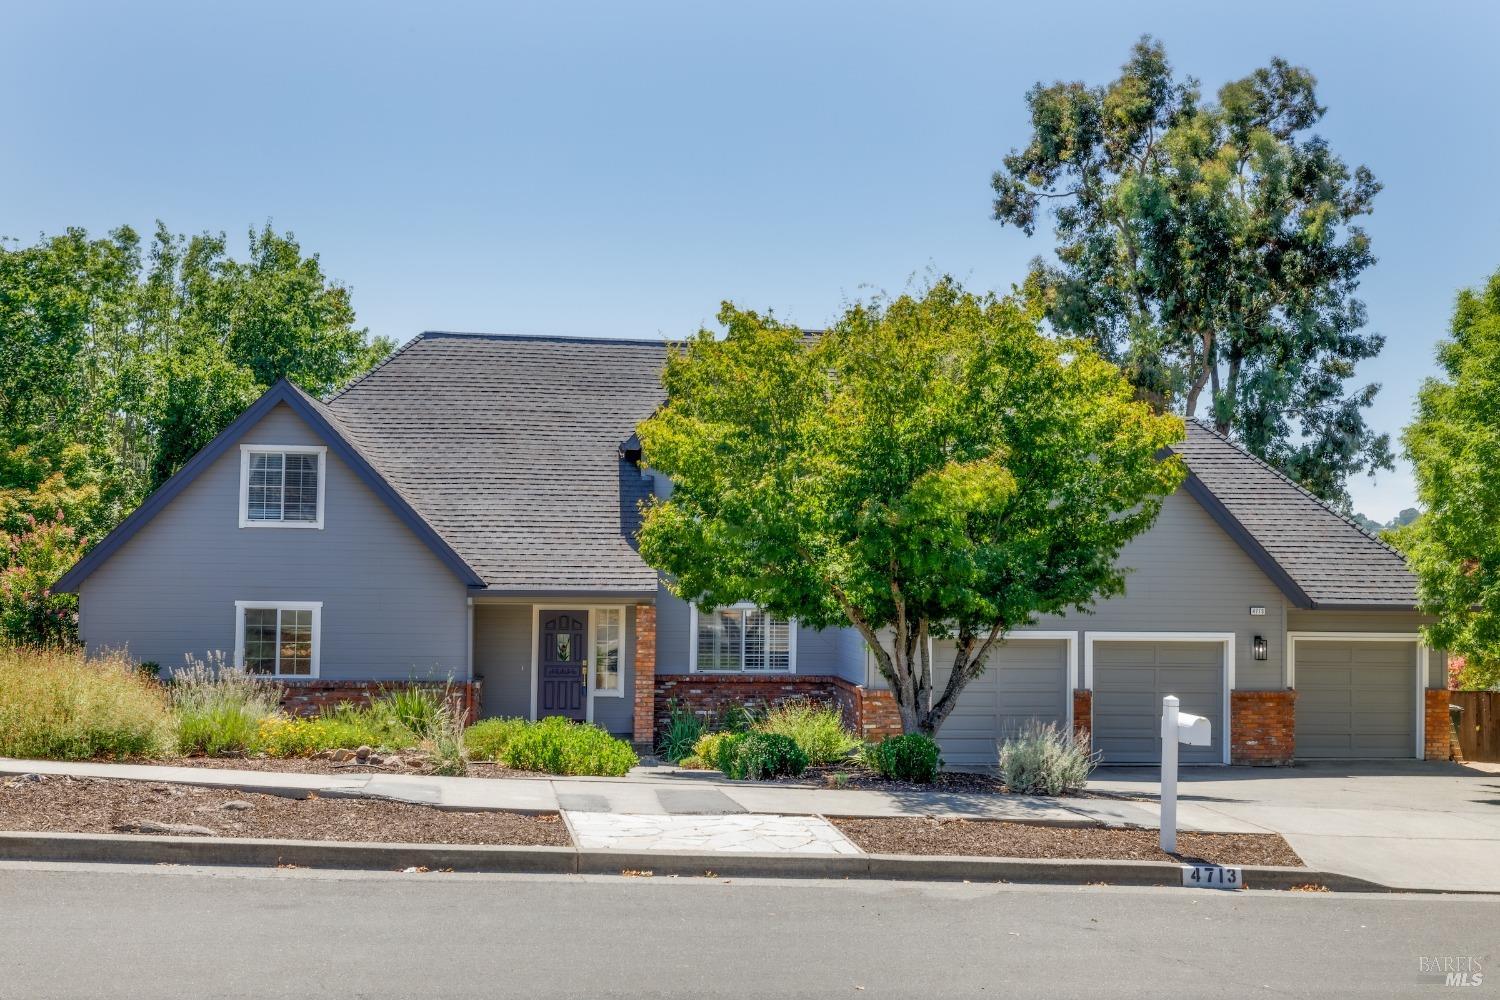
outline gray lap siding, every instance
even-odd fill
[[[135,660],[154,660],[169,670],[216,650],[233,657],[236,601],[322,601],[319,677],[331,680],[465,679],[467,668],[467,588],[331,450],[327,455],[324,528],[239,528],[239,447],[232,447],[86,579],[80,588],[80,630],[90,650],[125,647]],[[240,444],[320,445],[324,442],[284,404],[275,408],[241,439]]]

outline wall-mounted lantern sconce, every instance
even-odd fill
[[[1258,661],[1264,661],[1268,659],[1268,643],[1265,637],[1259,635],[1254,636],[1252,646],[1254,659]]]

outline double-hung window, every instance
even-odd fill
[[[318,677],[321,619],[321,602],[280,602],[236,601],[236,665],[250,674],[281,677]]]
[[[241,447],[240,527],[304,527],[321,528],[323,524],[326,448],[306,446],[271,446],[245,445]]]
[[[773,617],[752,605],[736,605],[707,611],[693,610],[694,643],[691,652],[690,669],[695,672],[795,673],[795,627],[792,621]]]

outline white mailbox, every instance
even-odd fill
[[[1167,695],[1163,700],[1161,735],[1160,843],[1161,849],[1168,853],[1176,853],[1176,824],[1178,743],[1194,746],[1211,746],[1211,724],[1209,719],[1180,711],[1178,697]]]
[[[1177,720],[1177,732],[1176,736],[1179,743],[1191,746],[1209,746],[1211,742],[1211,724],[1208,718],[1178,711]]]

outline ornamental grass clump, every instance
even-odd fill
[[[386,687],[370,706],[371,713],[384,718],[390,728],[402,728],[421,739],[431,736],[441,724],[443,714],[452,701],[451,692],[447,686],[440,690],[409,685]]]
[[[168,685],[169,698],[176,725],[176,750],[185,755],[217,756],[242,754],[254,750],[262,723],[278,714],[281,695],[279,686],[225,664],[221,654],[213,654],[206,663],[189,658],[187,668],[174,672]]]
[[[778,734],[790,738],[806,756],[808,763],[814,765],[830,764],[848,757],[861,746],[861,740],[845,726],[842,713],[836,706],[808,699],[791,699],[775,706],[751,726],[754,732]]]
[[[158,756],[170,746],[171,726],[166,696],[159,684],[141,672],[124,654],[111,653],[89,659],[81,650],[0,647],[0,756],[59,760],[114,759]]]
[[[703,720],[690,710],[680,706],[673,702],[669,708],[669,715],[667,723],[658,744],[658,752],[661,757],[671,763],[678,764],[693,753],[693,749],[705,729]]]
[[[1088,776],[1097,764],[1099,756],[1052,724],[1031,723],[1016,736],[1004,741],[999,752],[999,765],[1002,778],[1010,791],[1029,794],[1064,795],[1081,791],[1086,785]]]
[[[459,776],[466,774],[469,760],[469,753],[465,744],[463,719],[447,704],[442,704],[436,717],[431,722],[427,741],[432,751],[432,761],[431,772],[438,775]]]

